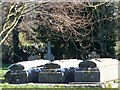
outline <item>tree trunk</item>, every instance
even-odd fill
[[[19,56],[20,52],[18,51],[20,51],[19,46],[19,37],[18,39],[19,32],[17,28],[15,28],[12,33],[13,35],[13,53],[14,51],[13,62],[15,63],[21,60],[18,59],[20,59]]]
[[[0,70],[2,68],[2,45],[0,45]],[[2,26],[2,4],[0,3],[0,26]],[[2,40],[2,36],[0,36],[0,40]],[[2,27],[0,27],[0,31],[1,31]],[[0,84],[2,81],[0,80]],[[2,75],[1,73],[0,75]],[[1,77],[1,76],[0,77]]]

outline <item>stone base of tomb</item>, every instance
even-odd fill
[[[4,75],[6,76],[4,76],[6,81],[11,84],[18,84],[23,83],[27,83],[31,81],[31,78],[26,71],[13,71],[15,72],[11,71],[9,71]]]
[[[39,75],[39,82],[42,83],[64,83],[65,81],[65,76],[64,72],[40,72]]]
[[[73,68],[69,68],[71,69],[66,69],[65,72],[65,83],[74,82],[74,75],[75,69]]]
[[[100,72],[96,69],[97,70],[92,69],[90,70],[76,70],[74,74],[74,81],[77,82],[100,82]]]

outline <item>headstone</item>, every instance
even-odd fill
[[[32,56],[31,54],[28,58],[29,61],[33,60],[37,60],[38,59],[37,55],[32,54]]]
[[[100,82],[100,72],[98,68],[97,67],[96,63],[95,63],[90,60],[86,60],[88,61],[84,61],[79,64],[79,70],[78,68],[75,72],[75,82]]]
[[[100,56],[94,51],[92,51],[89,55],[89,59],[98,58],[100,58]]]
[[[79,64],[79,68],[96,68],[97,67],[96,63],[95,63],[91,61],[87,61],[89,60],[85,61],[84,61]]]
[[[45,60],[49,60],[53,61],[54,59],[54,57],[51,52],[51,47],[53,47],[53,44],[52,46],[50,41],[48,41],[48,43],[46,47],[47,47],[47,52],[44,57]]]
[[[42,68],[47,69],[56,69],[60,68],[60,65],[55,63],[48,63],[42,66],[44,67]]]

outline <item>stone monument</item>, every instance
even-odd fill
[[[28,57],[28,61],[35,60],[39,59],[38,58],[37,55],[33,54],[32,54]]]
[[[88,55],[89,57],[89,59],[97,58],[101,58],[100,57],[95,51],[93,51]]]
[[[44,65],[43,64],[44,70],[39,73],[39,82],[42,83],[67,83],[75,81],[74,80],[74,71],[75,69],[73,68],[78,68],[79,63],[83,61],[82,60],[72,59],[66,59],[62,60],[57,60],[50,62],[52,63],[48,63]]]
[[[65,81],[65,73],[63,69],[63,72],[60,68],[60,65],[55,63],[47,63],[49,64],[46,64],[43,66],[43,68],[44,66],[43,71],[39,72],[39,82],[42,83],[64,83]]]
[[[94,59],[84,61],[79,64],[79,70],[78,68],[75,72],[75,82],[88,82],[86,83],[94,82],[98,82],[100,83],[107,82],[115,80],[119,80],[120,79],[118,73],[120,72],[118,68],[119,66],[120,61],[116,60],[118,59],[106,58],[92,58]]]
[[[47,49],[47,53],[45,54],[44,59],[47,60],[53,61],[54,59],[54,57],[51,52],[51,47],[55,47],[53,45],[52,46],[50,41],[49,40],[47,46],[46,44]]]
[[[24,83],[35,82],[39,82],[37,81],[38,79],[38,74],[41,70],[42,65],[47,64],[45,63],[50,63],[50,61],[48,60],[36,60],[32,61],[25,61],[12,64],[8,67],[8,70],[4,76],[6,81],[9,83],[17,84]]]

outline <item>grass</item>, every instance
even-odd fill
[[[55,87],[47,86],[35,85],[31,85],[27,84],[21,85],[19,84],[13,85],[6,83],[2,83],[1,85],[0,83],[0,87],[5,88],[53,88]]]
[[[4,83],[5,82],[4,75],[7,71],[8,69],[9,64],[3,64],[2,67],[2,69],[0,69],[0,82],[1,82]],[[1,83],[0,83],[0,87],[1,87]]]

